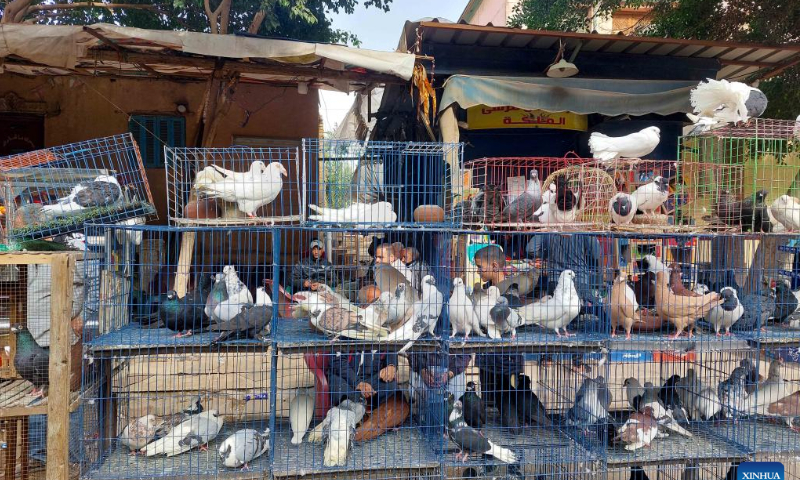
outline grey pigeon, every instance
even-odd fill
[[[319,443],[327,439],[323,455],[323,464],[328,467],[335,466],[342,466],[346,464],[350,447],[353,441],[356,427],[362,420],[366,410],[362,403],[346,399],[337,406],[330,409],[327,414],[325,419],[310,432],[308,438],[308,443]]]
[[[34,396],[44,396],[43,387],[47,386],[49,381],[49,355],[48,351],[38,345],[33,337],[25,326],[19,326],[14,329],[17,331],[16,338],[16,351],[14,359],[14,366],[19,376],[33,384],[35,389],[30,392]]]
[[[269,449],[269,428],[262,433],[252,429],[241,429],[231,435],[221,443],[218,449],[219,456],[224,466],[231,468],[237,468],[242,467],[243,470],[249,470],[249,463],[263,454]]]
[[[731,373],[729,378],[721,382],[718,386],[718,396],[722,405],[722,412],[725,418],[730,419],[740,418],[743,414],[742,409],[744,400],[748,397],[745,382],[748,372],[745,367],[737,366]]]
[[[611,395],[606,385],[604,377],[599,376],[594,379],[586,378],[583,382],[576,395],[575,404],[566,412],[566,420],[568,425],[576,427],[581,427],[586,434],[593,430],[599,433],[604,426],[609,420],[608,407],[612,400]]]
[[[56,204],[42,206],[42,211],[51,215],[61,215],[79,211],[88,208],[103,207],[112,205],[122,198],[122,192],[119,183],[113,176],[107,175],[100,175],[90,182],[80,183],[73,188],[68,196],[58,199]]]
[[[384,338],[384,341],[390,341],[409,340],[397,353],[403,353],[413,346],[413,343],[418,339],[426,332],[434,336],[434,331],[442,310],[443,302],[443,297],[437,288],[435,280],[433,276],[427,274],[422,281],[423,291],[422,298],[414,304],[412,316],[406,322],[403,326],[392,332]]]
[[[542,197],[541,184],[539,179],[537,170],[532,170],[529,175],[525,190],[522,194],[507,205],[498,216],[494,218],[494,222],[507,222],[512,223],[527,222],[532,220],[533,215],[542,203]]]
[[[511,309],[508,300],[502,296],[497,299],[495,304],[490,310],[489,314],[496,327],[501,334],[511,333],[511,338],[516,340],[516,329],[524,324],[517,312]]]
[[[214,439],[218,434],[225,420],[214,409],[191,417],[176,426],[163,437],[149,444],[142,449],[147,457],[163,454],[169,457],[183,453],[197,447],[202,447]]]
[[[679,385],[678,393],[690,416],[694,421],[703,420],[711,420],[721,409],[721,404],[719,398],[715,389],[705,387],[696,375],[694,369],[689,368],[684,378],[679,381]]]
[[[626,397],[631,407],[636,411],[640,411],[640,407],[645,390],[636,378],[631,377],[624,380],[623,385],[625,388]]]
[[[207,330],[212,331],[221,332],[213,341],[218,342],[226,340],[230,338],[256,338],[258,334],[270,324],[273,313],[273,304],[264,287],[259,287],[256,292],[256,304],[252,306],[243,306],[241,313],[229,320],[212,324]]]
[[[751,394],[757,388],[757,384],[759,380],[759,376],[758,371],[753,362],[748,358],[744,358],[739,362],[739,366],[743,368],[746,372],[745,379],[745,387],[748,394]]]
[[[417,299],[416,291],[406,283],[399,283],[393,291],[392,299],[389,299],[387,309],[387,319],[386,324],[390,326],[401,324],[411,315],[413,306]]]

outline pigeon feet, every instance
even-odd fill
[[[625,339],[627,340],[631,340],[631,334],[630,332],[626,332],[626,336]]]
[[[203,452],[207,452],[208,450],[208,445],[206,444],[199,446],[199,451]]]
[[[42,388],[37,388],[35,387],[30,393],[29,395],[34,397],[37,398],[43,398],[44,396],[44,389]]]
[[[242,471],[250,471],[250,468],[248,464],[246,463],[245,462],[241,470]]]
[[[727,337],[728,336],[732,336],[732,334],[728,329],[725,334],[723,335]]]
[[[186,330],[188,331],[178,333],[178,334],[172,336],[172,338],[176,338],[176,339],[188,337],[193,335],[193,332],[190,330]]]

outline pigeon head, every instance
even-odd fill
[[[508,298],[507,300],[504,296],[500,296],[496,301],[496,306],[501,308],[505,308],[509,306]]]
[[[576,276],[574,271],[567,269],[562,272],[559,278],[559,282],[563,282],[569,280],[571,281],[575,279]]]
[[[653,408],[650,406],[645,406],[641,411],[641,413],[648,416],[653,417],[655,416]]]
[[[472,381],[471,381],[466,384],[466,391],[473,392],[477,391],[476,390],[476,384]]]
[[[627,281],[628,276],[626,272],[622,271],[620,271],[618,275],[617,275],[615,279],[615,283],[626,283]]]
[[[535,169],[531,171],[529,175],[529,178],[534,181],[538,180],[539,176],[538,173],[539,172]]]
[[[769,191],[762,189],[757,192],[755,196],[757,204],[758,203],[762,203],[768,195]]]
[[[266,169],[266,166],[263,161],[254,161],[251,165],[249,171],[250,173],[259,175],[263,174]]]
[[[527,390],[531,390],[531,379],[527,375],[523,373],[519,373],[518,375],[518,379],[519,389]]]
[[[623,383],[624,388],[625,387],[632,386],[636,387],[640,386],[639,382],[636,378],[630,377],[631,378],[626,378]]]
[[[228,265],[223,268],[223,275],[228,276],[226,275],[235,274],[235,267],[232,265]]]
[[[644,129],[646,131],[654,133],[656,136],[660,136],[660,128],[655,126],[651,126]]]
[[[395,296],[396,298],[400,298],[404,296],[406,288],[406,284],[404,283],[399,283],[396,288],[395,292]]]
[[[700,283],[699,283],[695,285],[694,292],[700,294],[700,295],[704,295],[710,292],[710,291],[709,287],[704,284]]]
[[[756,88],[751,87],[750,93],[745,103],[747,110],[748,117],[760,117],[767,108],[768,102],[767,98],[763,92]]]
[[[166,298],[171,301],[177,300],[178,298],[177,292],[174,290],[169,290],[166,295]]]
[[[493,285],[488,288],[487,293],[488,298],[493,299],[498,299],[500,296],[500,292],[499,288]]]
[[[619,193],[614,196],[614,199],[612,205],[613,211],[619,215],[624,217],[628,215],[632,212],[634,208],[632,198],[630,195],[623,193]]]
[[[265,167],[265,171],[269,173],[270,175],[275,177],[279,174],[283,176],[288,177],[288,173],[285,167],[282,163],[278,162],[273,162]]]
[[[738,298],[735,290],[731,287],[726,287],[722,289],[721,288],[720,295],[725,299],[734,298]]]
[[[455,288],[464,286],[464,282],[463,281],[460,277],[456,277],[453,281],[453,287],[455,287]]]
[[[436,281],[434,277],[431,275],[427,275],[422,279],[422,283],[432,286],[436,286]]]
[[[667,192],[668,190],[669,183],[667,179],[666,179],[661,176],[656,176],[653,180],[657,187],[660,192]]]

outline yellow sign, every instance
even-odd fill
[[[554,113],[541,110],[526,110],[509,106],[497,107],[475,106],[467,109],[468,128],[472,130],[513,128],[542,128],[586,131],[588,127],[587,116],[568,112],[560,112]]]

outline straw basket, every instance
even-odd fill
[[[579,165],[574,165],[553,172],[546,178],[542,186],[542,191],[547,191],[551,183],[555,182],[556,178],[566,177],[569,185],[576,191],[579,184],[581,188],[581,200],[582,208],[576,221],[580,223],[591,223],[600,226],[608,225],[611,221],[608,210],[610,200],[617,192],[614,180],[610,175],[603,170],[598,168]]]

